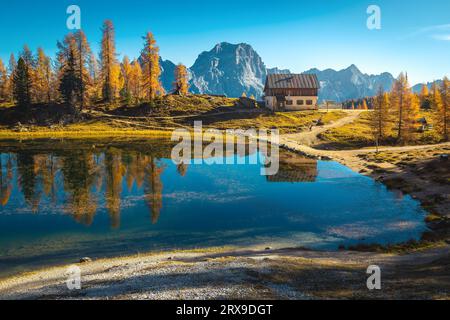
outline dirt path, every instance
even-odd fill
[[[66,283],[68,276],[68,265],[22,275],[0,281],[0,299],[258,299],[384,298],[390,299],[411,298],[429,299],[449,298],[450,278],[450,270],[441,267],[443,258],[446,262],[449,258],[450,246],[444,246],[424,252],[418,252],[403,256],[343,251],[339,252],[319,252],[294,249],[266,250],[262,248],[244,249],[224,249],[216,251],[167,253],[100,260],[76,265],[81,268],[81,290],[68,290]],[[382,273],[382,291],[369,291],[366,286],[367,275],[366,270],[369,265],[378,265]]]
[[[319,140],[318,135],[328,130],[335,128],[340,127],[353,122],[359,117],[362,111],[349,111],[347,116],[340,119],[329,124],[321,126],[316,126],[312,127],[311,131],[307,131],[293,134],[288,134],[282,136],[287,141],[293,141],[301,145],[311,146]]]

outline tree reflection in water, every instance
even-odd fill
[[[149,208],[152,223],[157,223],[162,207],[163,184],[161,180],[161,176],[165,168],[160,159],[170,155],[170,147],[152,149],[145,151],[139,147],[134,149],[119,147],[94,147],[53,148],[49,151],[43,150],[36,150],[22,146],[13,148],[7,153],[2,153],[0,157],[0,206],[6,207],[10,199],[14,184],[33,213],[39,212],[41,201],[45,199],[53,204],[58,202],[58,190],[63,193],[63,211],[72,216],[74,220],[85,225],[91,225],[99,208],[99,202],[104,199],[105,207],[109,214],[111,226],[115,228],[120,227],[121,198],[124,186],[130,191],[134,185],[139,189],[144,189],[144,198]],[[186,174],[186,168],[182,170],[182,175]]]
[[[143,192],[143,199],[148,208],[151,224],[157,224],[163,205],[163,190],[162,175],[166,168],[162,159],[170,158],[172,144],[165,141],[158,143],[141,142],[105,143],[72,142],[62,141],[46,144],[41,142],[37,144],[18,143],[1,148],[6,150],[0,157],[0,205],[6,208],[13,192],[20,192],[29,210],[35,213],[41,212],[46,205],[54,210],[68,214],[77,222],[88,226],[93,223],[95,215],[103,208],[108,212],[112,229],[120,227],[125,191],[131,193],[134,188]],[[280,159],[280,169],[277,175],[267,177],[268,182],[307,182],[314,181],[317,175],[317,162],[313,160],[306,160],[290,154],[283,154]],[[182,163],[176,166],[176,171],[180,177],[186,177],[189,165]]]

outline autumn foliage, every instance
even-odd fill
[[[178,64],[176,68],[175,69],[175,77],[174,88],[174,92],[181,95],[186,95],[188,92],[188,87],[189,89],[188,82],[188,74],[186,66],[182,64]]]

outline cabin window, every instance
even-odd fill
[[[313,105],[313,100],[306,100],[306,104],[309,105]]]
[[[286,105],[293,105],[293,101],[291,100],[286,100]]]
[[[304,105],[304,100],[297,100],[297,105]]]

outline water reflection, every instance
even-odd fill
[[[0,155],[0,204],[1,206],[5,206],[8,202],[11,195],[12,187],[13,172],[12,169],[13,167],[11,155],[8,155],[6,163],[4,167],[3,161],[4,162],[2,157]]]
[[[57,190],[62,189],[65,199],[63,208],[64,212],[71,215],[76,221],[85,225],[91,225],[98,208],[98,203],[103,193],[106,208],[109,214],[112,228],[120,228],[121,200],[125,178],[127,189],[131,191],[134,185],[139,189],[143,189],[145,201],[148,207],[152,224],[157,224],[163,204],[163,185],[161,178],[166,166],[160,159],[170,157],[170,148],[161,146],[156,150],[147,150],[138,147],[134,149],[125,146],[117,147],[98,147],[94,144],[91,148],[87,147],[70,149],[53,146],[52,150],[43,154],[42,151],[31,148],[19,148],[0,157],[1,173],[1,206],[6,206],[11,195],[14,177],[12,168],[17,167],[17,185],[27,204],[34,213],[38,213],[40,203],[43,197],[48,199],[54,204],[58,203]],[[265,176],[269,182],[314,182],[317,175],[317,161],[296,156],[289,153],[281,155],[279,172],[273,176]],[[188,165],[181,163],[176,168],[179,176],[183,177],[187,175]]]
[[[418,238],[425,229],[423,221],[425,212],[421,209],[419,203],[407,196],[400,200],[382,185],[335,162],[317,161],[303,158],[291,153],[280,153],[279,173],[274,176],[261,176],[261,165],[250,165],[259,152],[248,150],[245,156],[245,165],[190,165],[182,163],[176,166],[169,160],[173,144],[159,140],[143,141],[77,142],[53,140],[49,142],[36,141],[0,143],[0,272],[32,264],[61,263],[60,259],[74,259],[84,256],[99,257],[173,248],[188,248],[206,246],[240,245],[281,243],[287,246],[301,246],[323,249],[337,249],[339,245],[351,245],[359,243],[394,243]]]
[[[317,175],[318,175],[317,162],[316,160],[307,158],[300,157],[294,154],[290,153],[281,153],[279,159],[279,169],[278,173],[274,175],[270,175],[266,176],[268,182],[312,182],[316,181]]]
[[[157,145],[133,142],[133,147],[126,143],[116,143],[111,146],[93,143],[73,144],[59,140],[59,142],[32,144],[14,144],[3,147],[0,159],[0,196],[2,208],[7,206],[15,183],[30,210],[34,213],[41,211],[40,205],[43,199],[53,205],[62,204],[61,210],[72,217],[75,221],[88,226],[92,224],[99,207],[99,203],[102,199],[110,218],[111,228],[119,228],[121,221],[121,201],[124,184],[130,193],[134,187],[144,192],[144,199],[149,211],[151,223],[157,224],[163,205],[163,185],[161,177],[166,167],[162,160],[170,157],[171,145],[166,141]],[[272,182],[291,182],[314,181],[317,171],[317,163],[311,160],[301,161],[291,155],[284,155],[281,159],[281,166],[278,174],[267,179]],[[188,165],[181,163],[175,168],[180,178],[185,177],[188,171]],[[246,153],[238,156],[248,156],[250,152],[247,148]],[[252,150],[253,156],[258,151]]]
[[[169,148],[155,150],[134,150],[129,148],[105,147],[93,147],[76,148],[72,149],[53,147],[51,151],[44,154],[41,150],[30,148],[8,148],[9,153],[3,153],[0,157],[0,203],[2,207],[6,207],[10,199],[14,183],[15,182],[26,203],[33,213],[39,212],[41,202],[44,198],[55,204],[58,200],[58,191],[63,194],[64,212],[71,215],[77,222],[87,225],[91,225],[98,208],[98,203],[103,195],[106,208],[109,214],[112,228],[120,228],[121,200],[124,178],[129,191],[134,185],[139,189],[143,188],[152,223],[157,223],[162,207],[163,184],[161,180],[161,176],[165,168],[160,159],[169,155]],[[179,176],[186,176],[187,166],[182,164],[178,166]],[[18,168],[15,176],[13,168]]]

